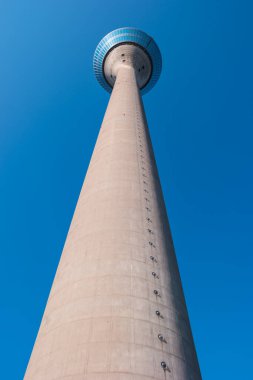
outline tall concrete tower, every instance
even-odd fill
[[[24,380],[202,380],[197,359],[163,197],[142,102],[141,95],[151,89],[158,79],[161,71],[161,56],[155,41],[143,32],[133,28],[120,28],[106,35],[96,48],[94,59],[94,70],[99,83],[107,90],[112,93],[77,205],[27,370]]]

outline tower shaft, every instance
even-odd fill
[[[118,71],[116,80],[77,205],[48,301],[24,380],[170,380],[197,380],[201,379],[170,231],[146,120],[134,68],[122,64]]]

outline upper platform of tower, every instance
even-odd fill
[[[126,27],[114,30],[105,36],[99,43],[95,51],[93,61],[93,66],[96,77],[101,86],[109,92],[111,92],[116,79],[118,69],[125,65],[132,65],[135,69],[137,82],[142,94],[146,93],[155,85],[159,78],[162,66],[162,60],[160,51],[153,38],[146,34],[146,33],[135,28]]]

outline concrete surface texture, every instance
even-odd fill
[[[69,231],[39,331],[25,376],[25,380],[169,380],[202,380],[198,364],[170,230],[142,102],[136,78],[136,71],[129,63],[123,63],[117,69],[116,80]]]

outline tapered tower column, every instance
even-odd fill
[[[95,54],[95,71],[100,83],[108,90],[113,89],[71,225],[24,380],[166,380],[201,380],[200,373],[166,212],[145,116],[140,91],[144,92],[158,80],[161,65],[159,51],[153,40],[144,33],[129,27],[111,33],[100,42],[96,54],[104,54],[101,68]],[[103,78],[99,77],[102,69]]]

